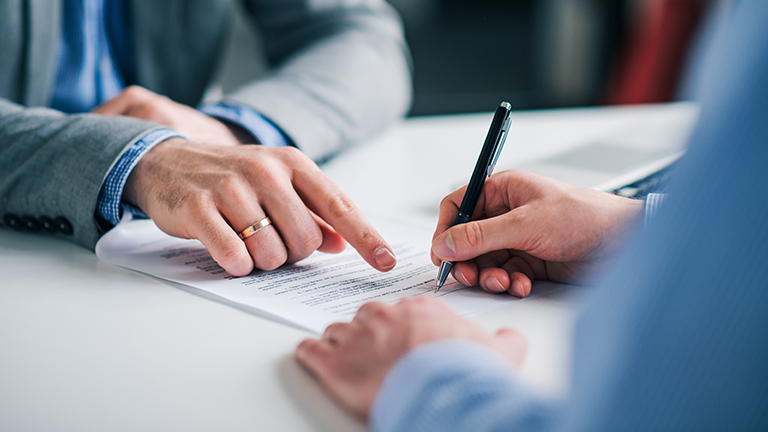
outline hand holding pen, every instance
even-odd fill
[[[479,157],[461,203],[458,214],[453,225],[463,224],[469,222],[479,199],[485,181],[492,173],[504,144],[511,121],[511,105],[507,102],[502,102],[496,110]],[[435,294],[443,286],[454,262],[442,261],[436,282]]]

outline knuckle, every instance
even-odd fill
[[[250,177],[254,179],[259,186],[268,187],[277,187],[281,182],[283,177],[279,172],[278,168],[271,159],[262,158],[259,158],[249,161],[246,169]]]
[[[414,316],[418,314],[425,309],[425,306],[429,305],[430,299],[426,297],[410,297],[402,300],[398,306],[409,316]]]
[[[455,202],[454,192],[441,200],[439,207],[439,213],[441,217],[455,217],[458,210],[458,208]]]
[[[147,90],[140,86],[136,85],[131,85],[124,90],[123,93],[126,97],[133,98],[137,98],[146,95],[147,91]]]
[[[399,305],[401,305],[407,307],[411,306],[417,299],[418,298],[410,297],[405,297],[407,298],[403,298],[399,303]]]
[[[223,175],[220,179],[217,186],[218,192],[222,195],[230,197],[240,197],[243,193],[244,186],[243,182],[239,176],[233,174]]]
[[[283,177],[274,169],[268,169],[261,172],[259,180],[260,184],[273,190],[277,188],[283,181]]]
[[[380,304],[381,303],[373,302],[363,304],[359,309],[358,312],[373,312]]]
[[[384,304],[379,304],[377,308],[372,311],[372,318],[384,321],[389,321],[393,315],[392,308],[387,306]]]
[[[363,229],[358,231],[354,234],[354,244],[363,246],[368,245],[374,245],[379,243],[379,237],[376,232],[372,229],[368,228]]]
[[[140,118],[153,120],[152,119],[157,120],[163,118],[163,112],[155,103],[148,101],[140,101],[137,105],[132,111],[134,115]]]
[[[304,232],[301,237],[300,241],[295,251],[297,254],[307,256],[316,250],[321,246],[322,242],[322,234],[319,229],[315,229],[310,232]]]
[[[221,245],[222,256],[225,261],[229,263],[234,262],[241,259],[245,254],[245,250],[239,242],[231,241],[224,241]]]
[[[416,303],[416,298],[408,297],[399,301],[396,306],[397,308],[406,312],[407,313],[409,313],[413,308]]]
[[[281,250],[265,256],[260,266],[263,270],[270,271],[276,269],[285,263],[287,259],[287,253],[283,250]]]
[[[354,213],[358,210],[355,205],[347,195],[342,192],[340,192],[331,197],[328,202],[328,209],[331,215],[335,218],[343,218]]]
[[[255,154],[249,154],[248,156],[238,159],[238,161],[244,174],[250,177],[256,177],[260,175],[264,172],[267,172],[271,170],[271,163],[270,158],[266,157],[257,153]]]
[[[219,265],[226,268],[242,261],[252,259],[247,254],[247,252],[240,242],[224,240],[218,246],[219,253],[216,260]]]
[[[441,201],[439,207],[439,212],[441,215],[444,214],[449,213],[454,207],[450,197],[444,197]]]
[[[309,339],[303,339],[297,346],[297,348],[295,352],[306,351],[307,347],[308,349]]]
[[[284,161],[293,162],[292,165],[304,162],[308,160],[308,158],[305,154],[295,147],[287,146],[276,149],[278,153]]]
[[[469,246],[474,249],[482,244],[483,240],[483,233],[480,224],[474,221],[471,221],[463,225],[466,240]]]
[[[215,227],[209,222],[211,210],[215,208],[215,205],[208,194],[196,193],[187,196],[180,200],[179,205],[184,205],[192,220],[196,225],[205,227],[212,230]]]
[[[329,336],[337,330],[341,324],[342,323],[331,323],[325,330],[323,334],[323,336]]]
[[[366,316],[373,317],[377,316],[385,312],[382,312],[385,307],[383,303],[379,302],[369,302],[361,306],[358,313],[364,313]]]
[[[452,206],[453,204],[453,202],[451,198],[451,195],[448,195],[441,200],[440,205],[440,209],[447,209],[447,208]]]
[[[294,351],[294,356],[301,361],[305,360],[307,356],[311,356],[313,349],[313,344],[317,342],[313,341],[315,340],[305,339],[297,345],[297,349]]]

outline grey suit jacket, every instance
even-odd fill
[[[374,132],[405,112],[410,102],[410,74],[407,50],[397,15],[381,0],[251,0],[244,3],[248,16],[262,32],[266,53],[272,67],[271,75],[225,95],[225,99],[251,106],[273,121],[312,159],[322,158]],[[159,125],[131,118],[112,118],[88,114],[67,115],[45,108],[49,102],[56,65],[55,58],[61,17],[59,0],[0,0],[0,216],[62,217],[72,224],[72,240],[91,249],[105,228],[95,218],[97,193],[108,171],[130,144]],[[129,0],[132,14],[136,69],[135,83],[187,105],[197,105],[211,80],[231,19],[233,0]]]

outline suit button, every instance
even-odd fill
[[[38,218],[38,222],[41,228],[45,231],[52,234],[56,233],[57,229],[52,219],[46,216],[40,216],[42,217]]]
[[[60,216],[61,217],[56,217],[53,221],[57,231],[65,235],[73,235],[73,228],[69,221],[65,218]]]
[[[24,229],[31,232],[36,232],[40,230],[40,226],[38,222],[34,217],[28,215],[21,218],[21,222]]]
[[[9,213],[8,213],[3,216],[3,220],[5,224],[6,225],[13,229],[17,230],[21,230],[22,228],[22,224],[21,219],[16,216],[16,215]]]

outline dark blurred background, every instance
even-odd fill
[[[388,0],[402,16],[414,63],[414,98],[411,116],[492,111],[502,99],[511,102],[515,109],[533,109],[589,105],[663,102],[678,98],[678,89],[700,29],[708,27],[710,13],[721,0]],[[211,93],[212,99],[267,71],[250,55],[241,55],[261,51],[258,34],[239,14],[235,14],[232,36],[219,80],[221,85]]]
[[[688,50],[710,1],[699,0],[389,0],[403,18],[415,68],[414,83],[415,94],[411,115],[490,111],[502,100],[511,101],[516,109],[529,109],[612,103],[634,103],[666,101],[674,98],[679,76],[684,68]]]

